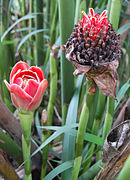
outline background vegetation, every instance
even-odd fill
[[[97,1],[89,0],[27,0],[1,0],[0,8],[0,34],[1,38],[0,49],[0,99],[16,117],[17,112],[12,104],[9,93],[3,82],[4,79],[9,80],[9,74],[14,64],[20,60],[27,62],[30,65],[36,65],[42,68],[48,81],[48,87],[46,91],[41,105],[35,113],[33,130],[32,135],[32,140],[36,147],[32,156],[39,152],[42,163],[40,167],[36,165],[32,170],[34,173],[33,178],[38,179],[43,178],[47,180],[54,179],[63,179],[68,180],[72,178],[75,179],[74,174],[78,172],[77,176],[81,179],[93,179],[98,173],[103,165],[101,158],[103,143],[106,136],[128,99],[130,90],[129,88],[130,46],[130,3],[126,0],[95,0]],[[117,96],[118,102],[108,98],[101,94],[97,88],[96,95],[86,95],[86,91],[87,85],[85,76],[74,77],[73,74],[74,69],[69,61],[65,59],[65,52],[61,50],[61,46],[66,43],[72,31],[74,24],[78,24],[78,19],[82,17],[82,9],[87,13],[90,7],[94,8],[96,13],[101,13],[104,9],[108,9],[109,18],[117,31],[121,36],[121,42],[122,56],[119,62],[120,64],[118,69],[119,79],[117,87]],[[2,162],[0,169],[4,177],[8,177],[9,172],[7,167],[10,167],[11,171],[10,179],[18,179],[14,170],[22,164],[21,145],[18,141],[17,133],[14,132],[10,133],[9,129],[0,124],[0,161],[3,157],[3,151],[6,152],[6,157],[8,160],[7,166]],[[81,126],[77,136],[79,121],[84,116],[82,127]],[[86,121],[87,128],[83,129],[83,125]],[[1,143],[4,139],[6,146]],[[86,102],[86,107],[82,105]],[[4,172],[3,167],[7,168]],[[76,166],[73,164],[75,160]],[[7,142],[12,142],[11,145]],[[79,156],[81,158],[76,160]],[[44,131],[42,128],[44,125]],[[84,144],[82,141],[84,138]]]

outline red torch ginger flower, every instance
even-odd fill
[[[78,25],[75,25],[75,26],[71,35],[66,44],[63,48],[66,49],[66,57],[76,68],[74,75],[85,74],[86,74],[87,78],[93,80],[93,83],[89,91],[89,92],[93,94],[96,92],[95,91],[97,85],[104,95],[115,98],[116,100],[116,86],[118,78],[117,79],[117,74],[116,70],[118,66],[118,60],[120,57],[121,52],[120,47],[120,36],[116,34],[115,30],[114,30],[112,25],[109,21],[107,16],[106,15],[106,9],[100,16],[99,14],[95,14],[94,10],[91,8],[89,10],[89,15],[86,15],[85,11],[84,13],[83,11],[83,19],[79,21]]]
[[[16,108],[24,109],[30,111],[35,110],[40,104],[48,83],[44,76],[44,74],[42,70],[38,67],[32,66],[33,67],[29,67],[29,65],[24,62],[21,61],[17,63],[13,68],[10,75],[10,85],[5,79],[4,81],[7,87],[11,94],[11,98],[13,103]]]
[[[90,9],[90,13],[88,16],[83,10],[83,19],[78,21],[80,22],[79,23],[78,26],[80,30],[80,27],[82,27],[82,31],[83,37],[87,37],[87,36],[93,40],[94,40],[100,36],[102,32],[102,38],[105,39],[108,29],[108,22],[109,24],[108,17],[106,15],[106,9],[100,16],[99,14],[95,14],[93,9],[91,7]],[[80,35],[80,31],[79,29],[78,32],[78,36]]]

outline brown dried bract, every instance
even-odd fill
[[[115,60],[111,62],[103,62],[105,63],[97,62],[92,66],[88,65],[84,65],[80,64],[73,59],[72,57],[73,49],[73,45],[72,48],[68,54],[67,53],[67,57],[76,68],[76,69],[73,74],[75,75],[86,74],[87,78],[93,80],[93,83],[91,87],[90,88],[89,93],[94,94],[96,90],[96,86],[98,86],[102,93],[105,95],[113,98],[116,99],[116,86],[118,79],[118,75],[116,71],[117,68],[119,63],[118,64],[118,60]]]
[[[114,128],[110,131],[106,139],[105,140],[103,148],[103,152],[102,161],[106,163],[107,163],[103,170],[100,172],[97,179],[100,180],[108,180],[115,179],[122,168],[125,162],[125,161],[130,154],[130,120],[127,120],[125,121]]]

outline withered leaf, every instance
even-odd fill
[[[102,161],[107,163],[105,167],[100,173],[98,176],[98,180],[110,180],[116,178],[116,177],[120,171],[123,166],[125,161],[129,155],[130,153],[130,120],[127,120],[117,126],[111,130],[106,138],[105,143],[104,141],[103,152]]]
[[[106,72],[99,75],[91,78],[95,81],[95,82],[103,94],[105,95],[113,98],[116,99],[116,86],[117,80],[113,78],[111,74],[109,73],[111,72]]]
[[[73,44],[69,50],[68,54],[66,56],[71,62],[76,69],[73,74],[74,75],[86,74],[86,76],[94,81],[92,85],[89,90],[89,93],[94,94],[95,94],[96,86],[96,84],[104,95],[114,98],[115,100],[116,98],[116,86],[118,78],[118,76],[116,70],[118,66],[118,60],[115,60],[111,62],[105,62],[103,63],[99,62],[95,62],[94,66],[86,65],[79,64],[72,55],[74,49]]]

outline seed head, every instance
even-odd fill
[[[119,60],[121,56],[120,39],[120,35],[117,35],[115,30],[113,28],[112,24],[110,23],[106,14],[107,12],[108,11],[104,10],[101,15],[95,13],[93,9],[91,7],[89,10],[89,15],[87,15],[83,10],[83,16],[82,20],[79,20],[78,25],[74,25],[73,31],[65,46],[63,46],[66,51],[66,57],[76,68],[74,75],[85,74],[87,74],[86,75],[88,79],[92,79],[94,84],[90,90],[91,93],[94,93],[94,89],[97,85],[102,92],[104,94],[107,96],[112,97],[116,99],[116,84],[118,79],[116,70],[118,66],[118,60]]]

